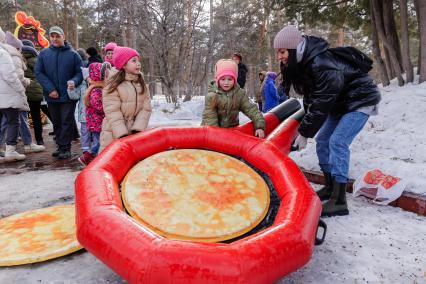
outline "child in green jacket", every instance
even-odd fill
[[[253,121],[255,131],[254,135],[260,138],[264,138],[265,121],[263,115],[253,103],[251,103],[246,94],[244,89],[240,88],[236,81],[238,70],[237,64],[231,60],[221,59],[216,63],[215,80],[210,83],[209,92],[205,99],[205,107],[203,113],[202,125],[216,126],[226,128],[234,127],[239,125],[239,112],[241,111]]]

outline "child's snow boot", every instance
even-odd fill
[[[346,199],[346,183],[340,183],[333,181],[333,191],[329,200],[323,204],[323,207],[321,215],[322,217],[341,216],[347,215],[350,213],[349,212]]]
[[[316,193],[320,199],[322,201],[330,199],[333,189],[333,182],[332,178],[331,173],[328,173],[324,172],[325,182],[325,186],[320,189],[321,190],[316,191]]]
[[[27,157],[23,154],[19,154],[16,150],[16,146],[12,145],[6,145],[5,158],[3,158],[7,161],[18,161],[23,160]]]
[[[96,156],[88,151],[87,151],[82,154],[84,155],[81,155],[78,159],[78,160],[83,166],[87,166]]]

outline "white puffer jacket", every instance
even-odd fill
[[[9,108],[13,108],[18,109],[22,111],[29,111],[29,107],[27,101],[25,93],[25,87],[19,79],[17,72],[12,59],[8,51],[0,44],[0,109]]]
[[[19,79],[24,86],[25,87],[27,87],[31,82],[29,78],[24,77],[24,73],[27,68],[22,55],[16,48],[8,44],[2,44],[2,47],[7,51],[8,51],[11,57],[15,67],[15,69]]]

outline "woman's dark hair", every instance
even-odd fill
[[[308,96],[310,91],[309,88],[309,82],[304,82],[304,74],[300,64],[297,63],[296,49],[288,49],[289,55],[287,64],[285,65],[282,63],[280,64],[281,72],[283,76],[283,85],[288,95],[291,86],[293,86],[295,92],[301,95]]]
[[[90,47],[86,49],[87,54],[92,57],[93,57],[99,54],[96,48],[94,47]]]

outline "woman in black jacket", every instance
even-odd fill
[[[346,201],[346,187],[348,179],[350,151],[349,146],[358,133],[362,130],[370,115],[377,114],[377,106],[381,97],[377,87],[369,75],[354,64],[336,56],[328,48],[328,43],[323,39],[311,36],[302,36],[299,30],[294,26],[286,26],[275,36],[274,47],[281,65],[281,71],[285,79],[286,89],[292,85],[297,93],[303,95],[304,108],[306,113],[299,128],[299,134],[293,145],[300,150],[306,147],[308,138],[312,138],[316,135],[316,149],[319,163],[327,182],[326,186],[317,192],[321,200],[329,200],[323,204],[322,216],[348,215],[349,213]]]

